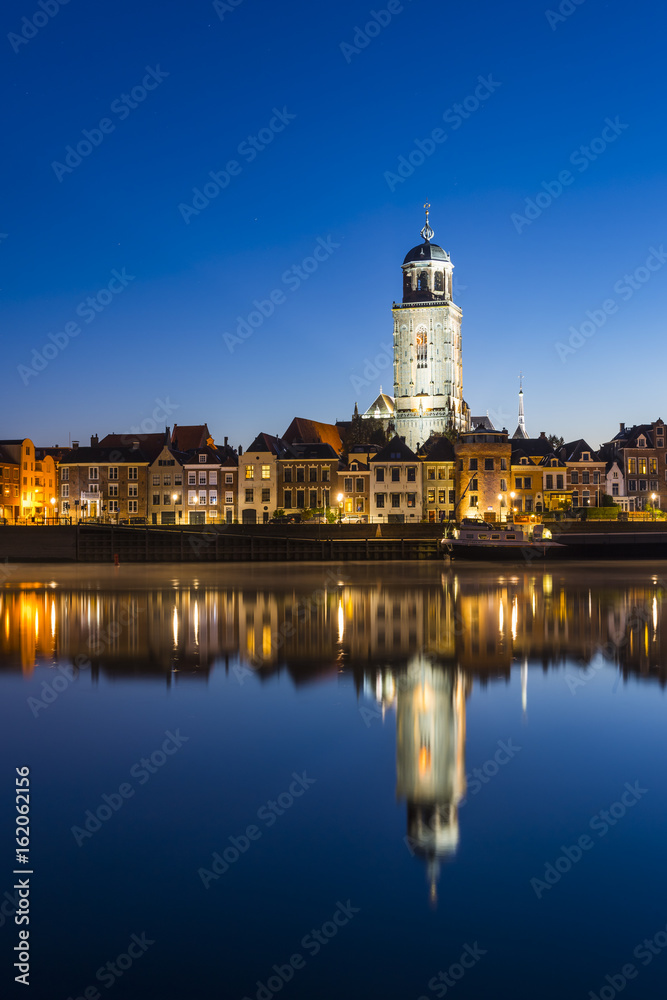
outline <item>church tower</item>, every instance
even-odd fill
[[[414,451],[434,433],[441,434],[448,430],[465,431],[469,429],[469,411],[462,392],[461,310],[452,300],[453,265],[447,252],[432,241],[434,233],[429,224],[430,204],[426,203],[426,224],[420,232],[424,242],[410,250],[403,261],[403,303],[393,305],[394,331],[394,384],[396,433],[404,438],[408,447]]]

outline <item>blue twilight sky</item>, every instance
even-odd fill
[[[455,300],[463,307],[463,392],[474,414],[489,411],[497,426],[516,427],[517,373],[524,370],[527,430],[587,437],[594,447],[625,423],[667,418],[664,402],[667,257],[664,42],[667,16],[663,5],[564,0],[550,9],[533,1],[428,4],[422,0],[280,4],[262,0],[95,0],[68,0],[5,0],[1,15],[4,142],[0,245],[4,369],[0,436],[31,436],[42,445],[140,427],[207,421],[214,435],[247,446],[257,432],[282,433],[295,414],[325,421],[348,418],[356,400],[366,408],[382,386],[391,392],[391,301],[401,296],[401,261],[420,238],[424,200],[430,199],[435,240],[450,252],[455,268]]]

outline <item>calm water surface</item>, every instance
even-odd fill
[[[3,751],[0,940],[2,991],[20,994],[13,982],[13,768],[31,767],[32,998],[124,997],[326,1000],[330,998],[591,998],[662,996],[667,969],[666,768],[666,564],[625,564],[543,570],[392,563],[383,566],[223,567],[8,567],[0,587],[0,703]]]

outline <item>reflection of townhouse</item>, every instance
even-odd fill
[[[103,447],[99,445],[97,437],[93,435],[90,447],[79,448],[78,442],[73,442],[73,448],[61,461],[58,470],[60,501],[60,513],[65,516],[96,518],[108,515],[112,521],[138,516],[146,517],[148,509],[148,469],[150,458],[141,449],[137,439],[128,447]]]
[[[665,424],[661,419],[649,424],[642,424],[627,428],[621,423],[619,433],[600,450],[607,460],[615,460],[624,476],[629,511],[643,511],[648,503],[663,508],[667,489],[667,466],[665,456]]]
[[[458,466],[457,489],[457,513],[459,517],[483,518],[491,522],[502,519],[508,504],[508,485],[511,455],[511,448],[507,431],[490,431],[485,428],[460,434],[455,445],[455,453]]]
[[[447,437],[430,437],[419,452],[422,463],[423,493],[422,498],[424,518],[431,522],[440,522],[453,517],[456,503],[455,470],[455,459],[454,446]]]
[[[395,436],[390,443],[380,450],[370,461],[371,473],[371,518],[376,521],[401,522],[420,521],[422,517],[422,476],[421,463],[417,455],[408,448],[402,437]]]

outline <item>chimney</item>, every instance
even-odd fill
[[[624,432],[625,430],[625,423],[621,422],[620,425],[620,432]]]
[[[90,443],[91,447],[97,447],[98,445],[98,435],[91,435]]]
[[[238,449],[238,454],[240,457],[243,453],[243,451],[242,446],[239,446]]]
[[[74,449],[78,449],[79,445],[79,441],[77,440],[73,440],[72,443],[72,448]]]
[[[228,445],[228,436],[225,436],[224,439],[224,446],[227,447]]]

